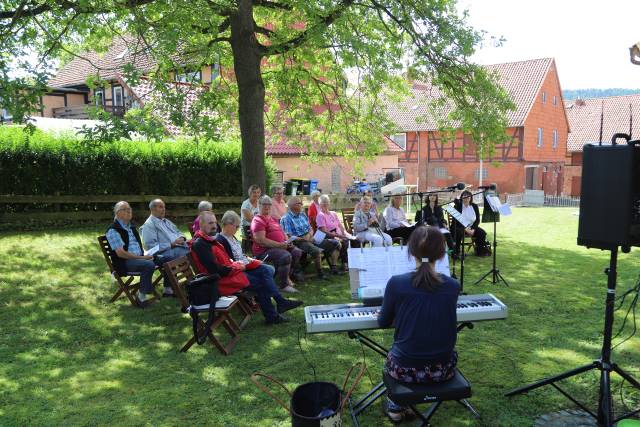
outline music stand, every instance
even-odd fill
[[[493,196],[494,194],[489,195],[486,190],[483,192],[484,204],[482,219],[482,223],[493,222],[493,239],[492,268],[478,280],[474,284],[478,284],[489,277],[491,274],[491,283],[496,284],[502,281],[507,286],[509,286],[507,282],[496,267],[497,247],[497,230],[496,225],[500,219],[500,215],[498,211],[499,206],[495,206],[489,201],[488,196]]]
[[[464,252],[465,234],[463,230],[459,253],[460,263],[460,294],[462,294],[464,289],[464,262],[465,254]],[[466,228],[469,224],[464,224],[461,220],[463,215],[455,209],[455,207],[450,206],[450,202],[442,205],[445,211],[456,221]],[[454,233],[453,237],[455,242],[457,239],[457,229],[458,227],[454,225]],[[454,259],[454,271],[455,269],[455,257]]]

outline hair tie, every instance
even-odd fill
[[[424,263],[428,263],[429,261],[429,259],[427,258],[421,258],[421,261]]]

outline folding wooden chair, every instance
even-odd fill
[[[244,329],[244,328],[253,315],[254,311],[252,308],[251,302],[255,296],[255,293],[249,290],[242,290],[235,293],[234,296],[238,297],[238,307],[240,312],[241,318],[240,322],[238,322],[239,329]],[[187,256],[192,272],[195,273],[194,263],[190,252]],[[187,280],[190,280],[190,276]],[[181,289],[180,291],[184,295]]]
[[[346,231],[350,234],[354,235],[353,230],[353,221],[355,209],[353,208],[342,208],[341,211],[344,227]],[[350,242],[352,248],[356,248],[361,247],[362,243],[358,239]]]
[[[246,325],[252,314],[247,315],[246,308],[243,308],[239,298],[235,296],[223,297],[216,303],[216,318],[212,324],[208,337],[209,340],[222,354],[229,355],[239,338],[240,330]],[[181,305],[181,311],[185,313],[192,309],[196,309],[199,314],[208,314],[208,307],[190,308],[185,289],[186,284],[195,276],[189,258],[185,256],[169,262],[166,262],[163,267],[168,277],[170,283]],[[220,326],[222,326],[231,339],[224,345],[221,337],[216,336],[215,332],[220,332]],[[193,335],[182,347],[180,351],[185,352],[197,341]],[[241,313],[243,317],[239,324],[230,314],[235,307]],[[198,323],[200,332],[204,329],[207,319],[199,316]]]
[[[476,246],[475,239],[473,236],[469,238],[465,236],[462,251],[463,251],[465,255],[469,253],[470,250]],[[455,221],[456,221],[447,211],[447,222],[452,225],[456,227]],[[450,232],[454,233],[452,228],[449,228],[453,231]]]
[[[100,235],[97,240],[111,274],[112,280],[117,283],[118,289],[109,302],[114,302],[123,294],[127,297],[133,306],[140,307],[141,305],[136,295],[140,285],[140,274],[136,272],[128,272],[124,275],[121,276],[116,270],[113,265],[111,257],[113,252],[105,235]],[[159,283],[162,278],[162,274],[153,281],[153,297],[148,300],[149,302],[159,300],[162,296],[154,289]],[[155,268],[159,271],[158,267]]]

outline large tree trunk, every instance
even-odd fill
[[[245,191],[252,184],[258,184],[265,191],[265,160],[264,110],[265,90],[261,74],[261,59],[254,30],[252,0],[237,0],[238,9],[235,14],[231,16],[231,43],[234,61],[234,69],[239,91],[239,107],[238,111],[242,145],[242,184]]]

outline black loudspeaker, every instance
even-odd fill
[[[603,249],[612,249],[621,246],[624,251],[628,251],[631,246],[640,246],[640,148],[639,141],[632,141],[627,144],[601,146],[588,144],[583,148],[583,158],[578,236],[577,241],[578,245]]]

